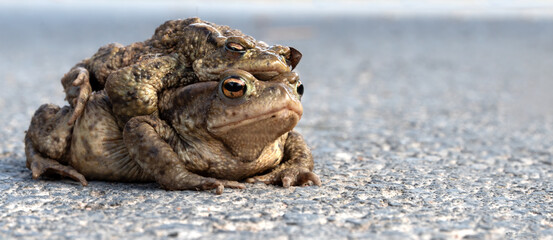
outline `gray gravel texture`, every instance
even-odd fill
[[[403,239],[553,239],[553,20],[532,18],[408,17],[387,16],[305,15],[213,14],[195,11],[93,10],[42,9],[30,8],[0,8],[0,209],[0,239],[132,239]],[[71,180],[33,179],[26,168],[22,139],[33,112],[43,103],[64,104],[59,78],[76,62],[93,54],[100,46],[110,42],[130,43],[148,38],[163,20],[187,17],[195,15],[216,23],[229,25],[267,42],[291,45],[301,50],[305,56],[297,69],[306,87],[304,101],[305,115],[297,128],[312,147],[316,164],[315,171],[322,179],[323,187],[292,187],[287,189],[261,184],[249,184],[245,190],[227,189],[219,197],[212,191],[164,191],[155,184],[131,184],[93,181],[86,188]]]

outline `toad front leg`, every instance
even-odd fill
[[[139,116],[132,119],[126,124],[123,135],[124,141],[129,151],[131,157],[140,165],[142,169],[150,174],[164,189],[171,190],[182,190],[186,189],[195,190],[203,190],[216,189],[216,194],[222,194],[224,187],[244,189],[246,186],[235,181],[224,180],[200,176],[187,170],[186,166],[186,162],[193,162],[199,157],[190,152],[186,159],[181,159],[175,152],[170,144],[179,144],[180,139],[171,127],[161,120],[150,116]]]
[[[250,178],[245,181],[250,183],[259,182],[263,182],[267,184],[273,184],[277,185],[280,184],[284,187],[308,185],[310,183],[320,186],[321,182],[318,176],[312,172],[314,164],[310,150],[300,134],[294,131],[288,132],[288,136],[284,148],[284,153],[283,162],[276,168],[267,174]]]
[[[107,79],[105,89],[113,105],[113,112],[124,122],[135,116],[148,115],[157,110],[158,94],[161,90],[172,87],[177,86],[196,81],[197,78],[194,73],[180,64],[176,54],[152,58],[120,69],[110,75]]]

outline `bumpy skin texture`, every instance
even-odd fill
[[[214,189],[220,195],[225,187],[244,188],[244,184],[237,182],[243,180],[281,185],[285,187],[295,185],[322,184],[313,172],[313,161],[310,151],[300,135],[292,130],[301,117],[303,111],[300,101],[302,87],[297,74],[292,72],[281,74],[267,81],[260,81],[248,72],[234,69],[225,72],[219,81],[202,82],[162,91],[158,102],[159,114],[134,117],[127,122],[123,130],[118,127],[118,121],[112,109],[111,102],[104,91],[94,92],[86,104],[83,114],[72,127],[64,122],[72,115],[74,108],[44,105],[35,113],[25,139],[28,168],[32,170],[34,179],[45,173],[68,176],[86,185],[88,179],[115,181],[157,181],[163,188],[171,190],[192,189],[201,190]]]
[[[223,71],[232,68],[241,69],[249,72],[263,80],[267,80],[281,73],[290,71],[300,62],[301,54],[295,49],[278,45],[270,46],[227,26],[221,26],[194,18],[189,19],[168,21],[157,28],[151,39],[126,46],[115,43],[102,47],[90,58],[84,60],[72,68],[62,79],[62,84],[66,92],[66,99],[74,109],[73,113],[67,123],[72,124],[82,113],[86,102],[91,92],[105,89],[113,105],[114,114],[120,119],[120,123],[124,123],[133,116],[146,115],[157,110],[157,96],[164,89],[204,81],[215,81]]]

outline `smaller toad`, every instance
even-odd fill
[[[303,93],[303,86],[295,72],[283,73],[267,81],[260,81],[247,71],[232,69],[224,72],[218,81],[199,82],[161,92],[158,104],[159,114],[134,117],[127,122],[123,130],[119,128],[111,108],[110,100],[103,91],[93,93],[86,105],[82,116],[78,118],[74,126],[66,124],[75,109],[67,106],[62,108],[47,104],[40,107],[34,115],[25,138],[27,167],[32,170],[34,179],[46,172],[70,177],[87,186],[87,180],[138,182],[156,181],[164,188],[171,190],[192,189],[201,190],[216,189],[216,194],[222,194],[224,187],[245,188],[244,184],[237,181],[260,182],[285,186],[321,185],[320,179],[313,172],[313,161],[310,150],[299,133],[293,130],[302,116],[303,110],[300,100]]]
[[[158,94],[165,89],[183,86],[194,83],[208,81],[216,81],[222,72],[232,68],[248,71],[258,79],[267,80],[279,74],[293,70],[301,59],[301,53],[294,48],[278,45],[270,46],[266,44],[227,26],[214,24],[197,18],[169,20],[157,28],[151,38],[141,42],[136,42],[126,46],[114,43],[102,47],[90,58],[85,59],[72,68],[61,80],[66,93],[66,99],[74,109],[72,116],[68,121],[70,125],[80,116],[91,92],[105,90],[111,101],[113,112],[120,121],[121,127],[129,119],[135,116],[147,115],[157,111]]]

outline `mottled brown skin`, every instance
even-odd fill
[[[101,47],[96,54],[73,67],[61,80],[66,93],[66,99],[75,110],[67,123],[72,124],[82,113],[86,102],[91,92],[105,89],[112,102],[114,113],[123,125],[132,116],[147,115],[157,110],[158,94],[165,89],[205,81],[215,81],[223,71],[232,68],[246,70],[261,80],[267,80],[281,73],[290,71],[300,62],[301,54],[295,49],[278,45],[270,46],[227,26],[216,25],[196,18],[168,21],[157,28],[151,39],[126,46],[115,43]]]
[[[73,108],[44,105],[35,113],[25,139],[27,159],[27,167],[32,169],[34,179],[46,172],[70,177],[86,185],[88,180],[129,181],[136,182],[157,181],[163,188],[171,190],[192,189],[200,190],[215,189],[220,195],[225,187],[246,188],[237,181],[260,182],[288,187],[294,185],[322,184],[313,171],[313,160],[309,149],[299,134],[292,130],[301,117],[303,111],[300,101],[302,89],[297,73],[290,72],[281,74],[268,81],[260,81],[249,73],[242,70],[233,69],[225,72],[219,81],[201,82],[163,91],[160,95],[158,104],[159,114],[134,117],[127,122],[123,130],[120,129],[109,99],[103,91],[93,93],[87,103],[82,116],[78,118],[74,126],[68,126],[65,121],[71,117]],[[228,80],[242,84],[238,89],[228,85]]]

